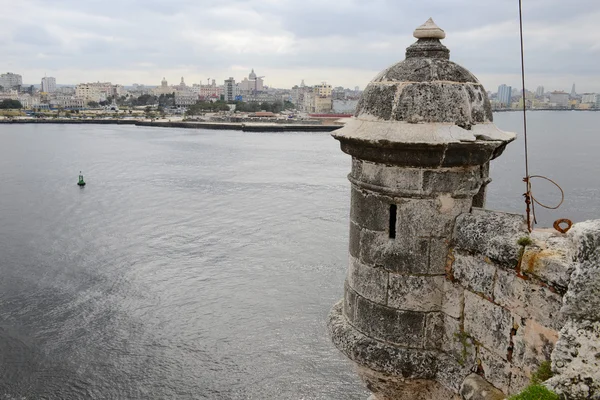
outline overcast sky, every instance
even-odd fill
[[[0,0],[0,72],[13,72],[21,74],[25,83],[38,83],[44,74],[56,77],[59,84],[93,81],[109,81],[126,85],[134,83],[158,85],[164,75],[170,83],[178,83],[182,75],[189,85],[215,77],[220,84],[231,75],[239,81],[253,68],[272,87],[290,87],[304,79],[308,85],[324,81],[339,86],[363,88],[379,71],[404,58],[404,49],[415,40],[411,35],[414,29],[431,17],[448,34],[444,44],[450,48],[452,60],[464,66],[478,76],[488,90],[496,91],[498,84],[520,85],[518,21],[518,0],[106,0]],[[572,83],[577,83],[577,92],[600,91],[600,0],[524,0],[527,87],[531,89],[543,84],[547,90],[570,90]]]

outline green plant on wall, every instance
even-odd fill
[[[509,398],[509,400],[560,400],[557,394],[551,391],[542,385],[531,385],[526,388],[520,393],[516,395]]]
[[[461,366],[463,366],[466,362],[468,354],[468,348],[472,346],[468,340],[466,340],[470,337],[464,332],[459,332],[454,334],[455,340],[460,342],[462,346],[461,353],[461,357],[458,361]]]
[[[559,396],[555,393],[544,386],[541,383],[549,379],[553,376],[551,369],[551,365],[550,361],[543,361],[538,368],[532,375],[531,384],[520,393],[509,398],[509,400],[559,400]]]

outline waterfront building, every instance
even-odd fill
[[[85,107],[87,103],[83,98],[79,98],[75,96],[69,95],[63,95],[61,94],[56,96],[52,99],[50,99],[49,104],[51,108],[77,109],[81,109]]]
[[[333,104],[331,95],[331,91],[329,91],[329,95],[321,95],[321,93],[327,93],[327,91],[321,91],[319,86],[314,86],[312,90],[305,93],[303,99],[303,110],[309,113],[330,113],[332,109]]]
[[[235,80],[232,76],[230,78],[224,81],[224,100],[227,101],[234,101],[236,97],[238,94],[238,89],[236,85]]]
[[[19,89],[23,84],[21,75],[8,72],[9,73],[0,74],[0,87],[2,87],[4,91],[7,91],[14,88]]]
[[[40,97],[38,96],[34,96],[30,94],[22,94],[18,96],[18,99],[22,105],[24,109],[33,109],[38,107],[40,103]]]
[[[572,89],[570,95],[571,98],[573,98],[577,97],[576,88],[575,82],[574,84],[573,82]]]
[[[56,79],[53,77],[43,77],[41,81],[41,91],[47,93],[52,93],[56,91]]]
[[[600,94],[597,94],[596,97],[595,107],[598,108],[600,108]]]
[[[114,85],[109,82],[97,82],[93,83],[83,83],[77,85],[75,91],[76,97],[83,99],[87,102],[94,101],[98,102],[105,101],[109,97],[121,96],[120,95],[125,92],[123,86],[119,85]]]
[[[188,106],[193,105],[197,103],[199,99],[199,95],[191,90],[179,90],[175,92],[175,104],[178,106]]]
[[[504,84],[503,84],[498,87],[497,101],[501,106],[505,107],[510,108],[512,101],[512,87]]]
[[[583,104],[590,103],[595,104],[596,102],[597,94],[595,93],[586,93],[582,95],[581,103]]]
[[[554,91],[550,93],[550,100],[549,98],[550,103],[551,103],[557,107],[562,108],[567,108],[569,105],[569,94],[563,91]]]

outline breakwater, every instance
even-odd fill
[[[342,127],[339,125],[320,125],[298,124],[257,124],[235,123],[220,122],[216,123],[212,122],[186,122],[180,121],[176,122],[164,121],[115,120],[93,119],[70,120],[69,119],[12,119],[8,120],[0,120],[0,124],[105,124],[128,125],[175,128],[202,129],[225,130],[238,130],[246,132],[330,132]]]

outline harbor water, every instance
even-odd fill
[[[329,342],[325,324],[330,307],[341,298],[347,259],[350,160],[328,133],[270,133],[104,125],[13,125],[0,125],[0,399],[283,399],[364,400],[367,396],[351,365]],[[560,183],[566,194],[565,204],[555,212],[537,208],[539,225],[551,226],[553,220],[565,217],[576,221],[600,217],[600,112],[533,112],[528,115],[531,174],[544,175]],[[519,133],[519,137],[492,166],[487,208],[523,213],[524,171],[521,114],[503,113],[494,115],[499,128]],[[546,182],[534,182],[534,196],[551,205],[561,200],[558,190]],[[81,170],[87,184],[83,189],[76,185]]]

